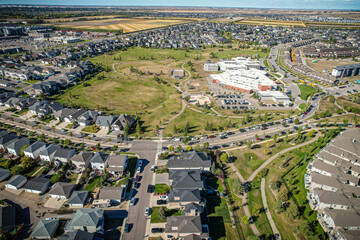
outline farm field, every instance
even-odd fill
[[[329,71],[329,73],[331,73],[333,68],[337,66],[347,65],[352,64],[356,64],[356,62],[350,60],[343,59],[339,60],[329,59],[330,60],[322,59],[314,59],[319,63],[314,63],[312,58],[307,58],[306,61],[308,66],[317,71],[322,73],[324,69],[325,70]]]
[[[56,27],[78,29],[101,30],[121,30],[125,33],[133,32],[150,29],[168,26],[193,22],[193,20],[173,19],[146,19],[134,18],[130,19],[124,18],[115,18],[111,19],[106,19],[87,21],[76,21],[61,23],[51,24]],[[50,25],[49,23],[44,25]]]
[[[108,15],[104,16],[88,16],[80,17],[62,18],[44,19],[44,22],[47,23],[53,23],[64,22],[68,22],[75,21],[79,19],[101,19],[114,18],[117,16],[113,15]]]
[[[257,25],[276,26],[280,26],[297,27],[306,27],[306,25],[304,22],[300,21],[287,21],[275,20],[257,19],[248,19],[246,20],[241,20],[235,23],[238,23],[236,24],[253,25]]]

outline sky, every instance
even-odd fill
[[[60,5],[77,5],[122,6],[189,6],[212,7],[229,7],[252,8],[274,8],[297,9],[334,9],[338,10],[342,9],[351,10],[360,10],[360,0],[221,0],[177,0],[75,0],[31,0],[0,0],[0,4],[27,4]]]

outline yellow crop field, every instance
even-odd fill
[[[57,27],[77,29],[84,29],[95,30],[99,29],[106,30],[123,30],[124,33],[134,32],[144,30],[155,28],[164,27],[179,24],[189,23],[195,20],[175,19],[145,19],[133,18],[129,19],[125,18],[115,18],[111,19],[107,19],[84,21],[79,21],[62,23],[48,24],[44,25],[52,25]]]
[[[236,22],[237,24],[252,25],[258,25],[273,26],[277,26],[302,27],[306,27],[306,25],[304,22],[298,21],[290,21],[274,20],[256,19],[245,19],[237,22]]]

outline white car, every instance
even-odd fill
[[[149,216],[151,213],[151,209],[148,207],[146,207],[145,210],[145,216]]]
[[[161,200],[165,200],[169,197],[166,195],[160,195],[159,198]]]
[[[141,173],[141,167],[138,167],[136,171],[136,173]]]

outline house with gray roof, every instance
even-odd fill
[[[109,158],[109,154],[108,154],[101,152],[96,152],[92,158],[90,160],[91,165],[92,169],[103,170],[107,167],[107,163]]]
[[[23,137],[21,138],[12,140],[12,141],[7,143],[5,146],[9,153],[18,156],[20,156],[20,151],[22,147],[26,145],[30,145],[30,143],[29,139]]]
[[[59,219],[55,219],[45,220],[41,219],[43,220],[40,220],[33,231],[30,236],[31,239],[52,239],[59,225]]]
[[[5,184],[6,189],[7,188],[17,190],[21,188],[27,181],[27,178],[25,176],[19,175],[17,175],[13,177]],[[1,172],[0,174],[1,176]]]
[[[79,208],[84,206],[87,200],[88,196],[88,191],[73,191],[73,192],[69,199],[68,198],[68,203],[71,208]]]
[[[209,239],[209,235],[208,226],[206,225],[202,225],[200,216],[171,216],[167,218],[167,221],[165,225],[165,231],[166,235],[170,235],[176,239],[179,238],[185,238],[186,236],[193,235],[197,235],[201,237],[201,239]]]
[[[0,168],[0,182],[4,181],[5,180],[9,177],[11,176],[11,174],[10,170],[4,169],[5,168]]]
[[[76,154],[70,159],[73,165],[74,164],[77,168],[81,169],[85,169],[89,167],[90,163],[90,159],[93,157],[94,153],[85,151],[81,151],[80,153]]]
[[[314,210],[320,210],[325,208],[342,209],[346,210],[350,208],[351,207],[351,203],[346,196],[345,196],[341,193],[334,192],[317,189],[315,189],[311,194],[310,192],[309,201],[310,207]]]
[[[46,191],[47,191],[50,185],[50,180],[46,178],[40,177],[36,177],[38,178],[33,178],[27,181],[27,182],[23,187],[26,192],[34,193],[38,194],[42,194]]]
[[[169,178],[172,184],[172,187],[174,190],[179,189],[186,189],[191,190],[196,189],[203,190],[204,188],[204,183],[201,176],[200,171],[201,170],[170,170],[169,173]]]
[[[116,131],[122,131],[125,127],[127,123],[128,123],[130,127],[134,124],[134,118],[126,114],[121,114],[111,125],[111,130]]]
[[[6,204],[0,205],[0,228],[1,228],[8,231],[12,231],[14,228],[16,224],[16,211],[15,207],[10,205],[11,204],[4,203]]]
[[[81,126],[85,126],[93,124],[96,121],[98,114],[99,116],[98,112],[90,110],[89,110],[85,112],[80,116],[78,117],[77,121]]]
[[[354,230],[360,230],[360,216],[357,212],[353,211],[340,210],[338,209],[325,208],[322,213],[318,214],[318,218],[321,225],[331,234],[336,234],[337,231],[341,229]]]
[[[110,130],[111,127],[114,122],[116,121],[117,117],[112,115],[108,116],[98,116],[96,120],[96,122],[95,122],[98,127],[108,129]]]
[[[124,155],[118,154],[116,155],[110,155],[108,161],[108,169],[109,173],[110,173],[117,176],[122,176],[125,170],[128,163],[128,159],[127,155]]]
[[[172,206],[180,206],[178,207],[191,203],[198,203],[198,204],[202,203],[201,193],[199,189],[177,189],[175,190],[171,189],[168,197],[169,203]]]
[[[69,198],[76,186],[75,184],[68,183],[62,182],[58,182],[54,184],[51,189],[48,193],[52,198],[61,198],[65,199]]]
[[[94,208],[96,209],[78,209],[76,213],[73,214],[72,219],[73,220],[69,221],[65,228],[65,232],[69,232],[77,230],[82,230],[91,233],[96,233],[103,234],[104,230],[104,210]]]
[[[204,209],[204,205],[202,205],[195,203],[189,203],[183,206],[183,212],[182,210],[183,215],[188,216],[199,216],[202,212],[203,214]]]
[[[39,153],[40,158],[42,162],[52,162],[54,159],[54,155],[57,150],[60,149],[60,146],[54,143],[50,145],[45,149]]]
[[[193,151],[191,152],[183,152],[182,151],[180,159],[178,156],[174,156],[169,159],[168,162],[167,166],[169,170],[181,170],[186,169],[191,170],[195,170],[197,169],[202,171],[203,172],[209,172],[211,168],[212,164],[211,158],[208,154],[204,152],[199,152]]]
[[[19,138],[16,134],[12,133],[7,133],[9,134],[5,134],[1,137],[0,138],[0,149],[5,149],[7,144],[11,142],[15,139],[19,139]]]
[[[65,233],[58,238],[58,240],[92,240],[94,239],[94,235],[95,234],[80,230],[76,230],[71,232]]]
[[[65,117],[66,118],[70,115],[76,112],[77,111],[76,109],[68,108],[64,108],[62,109],[57,111],[52,114],[57,120],[61,121],[65,121]]]
[[[24,155],[30,158],[31,158],[35,159],[39,157],[40,152],[41,152],[46,149],[46,144],[44,142],[40,141],[36,141],[36,142],[32,144],[26,148],[24,150]]]
[[[79,108],[81,109],[78,109],[74,112],[73,112],[65,117],[64,116],[64,121],[67,122],[72,123],[76,122],[79,117],[87,111],[88,110],[83,109]]]
[[[56,150],[54,156],[54,161],[59,161],[64,164],[69,163],[72,156],[76,153],[74,149],[64,148],[60,148]]]
[[[104,187],[100,189],[100,191],[98,199],[101,200],[110,200],[110,202],[112,205],[116,204],[120,204],[121,201],[125,198],[126,192],[126,187]]]

